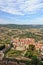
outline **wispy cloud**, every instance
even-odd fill
[[[0,0],[0,10],[3,11],[13,14],[20,15],[32,14],[36,13],[40,11],[43,11],[43,0]]]

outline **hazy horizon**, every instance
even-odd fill
[[[14,24],[8,23],[10,24],[7,23],[5,24],[0,24],[1,25],[33,25],[31,26],[43,25],[43,24]]]

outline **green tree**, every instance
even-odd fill
[[[39,61],[38,65],[43,65],[43,62]]]
[[[37,56],[34,55],[32,58],[32,64],[34,65],[38,65],[39,59],[38,60]]]
[[[29,50],[34,51],[35,49],[35,45],[31,44],[29,46]]]

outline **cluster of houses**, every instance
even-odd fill
[[[14,48],[17,50],[26,50],[29,46],[31,44],[35,45],[35,47],[37,50],[41,49],[42,51],[43,47],[43,44],[35,42],[35,39],[31,38],[24,38],[18,39],[20,38],[14,38],[16,39],[12,39]]]

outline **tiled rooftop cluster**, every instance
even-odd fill
[[[26,50],[24,49],[29,48],[27,47],[31,44],[35,45],[35,47],[38,51],[39,49],[39,48],[43,47],[43,44],[35,42],[35,39],[33,38],[24,38],[18,39],[20,38],[16,38],[12,40],[13,42],[13,46],[17,48],[16,49]]]

